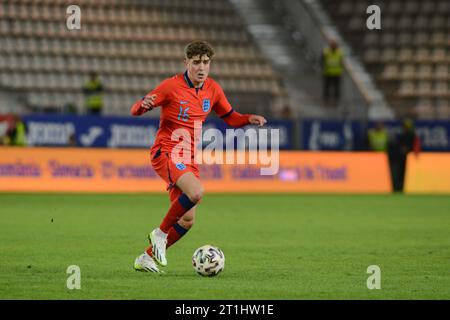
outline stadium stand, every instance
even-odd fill
[[[390,104],[395,110],[397,117],[414,117],[420,119],[450,118],[450,2],[446,0],[426,0],[422,1],[390,0],[375,1],[381,10],[381,30],[370,30],[366,28],[367,7],[373,3],[367,0],[344,0],[340,1],[326,0],[320,0],[324,7],[352,48],[362,59],[379,86],[384,92]]]
[[[149,91],[163,79],[183,70],[182,58],[184,47],[189,41],[200,39],[207,40],[215,47],[217,56],[211,76],[221,83],[232,103],[238,100],[242,111],[262,104],[268,111],[270,102],[283,92],[281,82],[268,61],[261,53],[241,23],[241,19],[228,1],[215,0],[203,1],[124,0],[98,1],[80,0],[75,2],[81,9],[81,30],[68,30],[66,26],[67,8],[73,2],[62,0],[7,0],[0,3],[0,87],[11,92],[20,93],[24,99],[28,111],[64,111],[67,104],[76,104],[79,113],[83,111],[83,95],[81,89],[90,71],[95,71],[100,75],[105,86],[105,114],[127,114],[132,103],[138,98]]]

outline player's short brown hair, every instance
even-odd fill
[[[196,41],[190,42],[185,48],[185,56],[188,60],[195,56],[199,55],[200,57],[204,55],[209,56],[207,57],[212,58],[214,56],[215,52],[211,45],[205,41],[198,40]]]

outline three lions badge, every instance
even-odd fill
[[[210,99],[204,99],[203,102],[202,106],[203,112],[207,112],[209,111],[211,106],[210,103]]]

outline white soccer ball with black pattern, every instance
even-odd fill
[[[197,273],[201,275],[210,277],[219,274],[224,268],[225,261],[225,257],[222,251],[217,247],[210,245],[205,245],[195,250],[192,259],[192,264],[194,269]]]

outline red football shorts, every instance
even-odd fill
[[[167,184],[167,188],[171,202],[178,198],[183,192],[175,185],[178,179],[184,174],[188,172],[192,172],[197,178],[200,178],[198,166],[195,164],[174,163],[170,157],[169,153],[162,152],[159,150],[152,154],[151,155],[151,163],[155,171]]]

